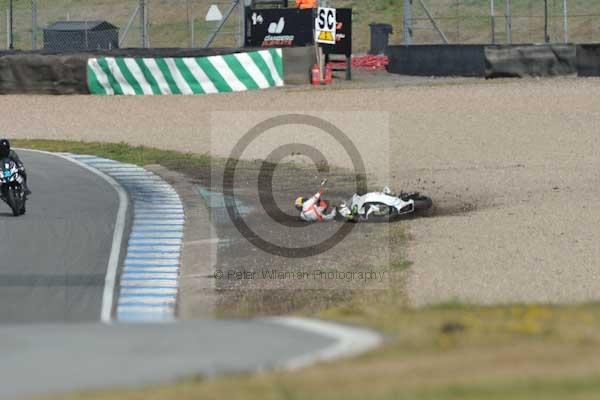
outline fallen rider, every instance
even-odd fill
[[[300,211],[300,218],[307,222],[324,222],[333,220],[336,216],[336,210],[332,209],[328,214],[327,210],[329,206],[328,202],[322,198],[324,191],[324,186],[327,180],[323,180],[319,191],[313,196],[306,200],[302,197],[298,197],[295,202],[295,206],[298,211]]]
[[[349,203],[343,202],[337,207],[333,207],[328,213],[329,203],[322,198],[326,179],[321,184],[321,189],[313,196],[307,200],[301,197],[296,199],[295,206],[300,212],[300,218],[307,222],[322,222],[334,220],[338,217],[340,221],[355,222],[390,222],[404,215],[412,214],[431,215],[433,203],[430,197],[424,196],[417,192],[402,192],[398,195],[387,187],[379,192],[367,192],[363,194],[354,194]]]

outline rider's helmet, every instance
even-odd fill
[[[1,139],[0,142],[0,158],[5,158],[9,156],[11,148],[10,146],[10,142],[6,139]]]
[[[304,201],[303,197],[298,197],[295,201],[295,208],[299,210],[302,210]]]

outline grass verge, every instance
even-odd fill
[[[188,153],[183,153],[140,146],[131,146],[125,143],[78,142],[74,141],[40,140],[14,139],[11,144],[16,147],[48,151],[53,152],[68,152],[76,154],[85,154],[94,155],[141,166],[152,164],[159,164],[171,169],[182,171],[192,171],[199,168],[206,168],[210,166],[212,159],[206,155],[199,155]]]
[[[360,292],[345,301],[314,312],[310,316],[369,326],[388,335],[389,339],[384,347],[356,358],[328,363],[293,372],[284,371],[226,377],[208,380],[198,378],[158,387],[73,394],[54,398],[94,400],[177,399],[323,399],[449,399],[596,399],[600,392],[600,307],[596,304],[573,306],[516,305],[481,307],[452,304],[416,309],[407,307],[401,281],[387,290],[375,290]],[[92,154],[139,165],[158,164],[194,175],[210,166],[211,157],[116,144],[28,140],[14,140],[14,146],[52,151]],[[406,238],[401,229],[393,234],[394,246],[402,246]],[[405,271],[411,264],[405,261],[396,261],[390,267]]]

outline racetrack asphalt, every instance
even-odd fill
[[[266,321],[228,321],[207,320],[166,324],[105,325],[101,324],[70,324],[67,329],[64,324],[42,324],[33,329],[27,325],[0,325],[0,398],[7,398],[117,387],[131,387],[168,382],[200,374],[206,376],[247,372],[280,366],[306,354],[336,344],[332,338]]]
[[[9,207],[3,202],[0,207],[0,323],[66,322],[99,321],[106,272],[119,202],[116,191],[100,177],[75,164],[57,156],[27,151],[18,151],[28,171],[29,183],[33,193],[27,203],[27,213],[20,217],[13,217]]]

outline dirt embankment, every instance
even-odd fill
[[[376,165],[386,153],[389,170],[377,175],[395,187],[422,190],[437,200],[438,208],[434,218],[410,220],[410,258],[414,263],[408,288],[410,299],[415,304],[457,300],[484,303],[523,301],[574,302],[600,298],[599,262],[600,212],[595,205],[600,195],[597,167],[600,163],[600,79],[558,79],[463,83],[430,86],[322,91],[287,90],[217,96],[132,98],[0,96],[0,119],[8,137],[118,141],[199,153],[212,152],[226,157],[240,132],[222,130],[218,141],[211,140],[211,111],[231,112],[233,127],[238,111],[335,111],[346,112],[389,111],[389,135],[384,150],[361,146],[361,154],[367,165]],[[354,124],[356,128],[349,127],[349,136],[359,142],[369,135],[364,125]],[[295,139],[301,129],[285,131],[288,139]],[[338,151],[323,145],[322,152],[330,151],[334,162]],[[332,117],[343,122],[343,113]]]

